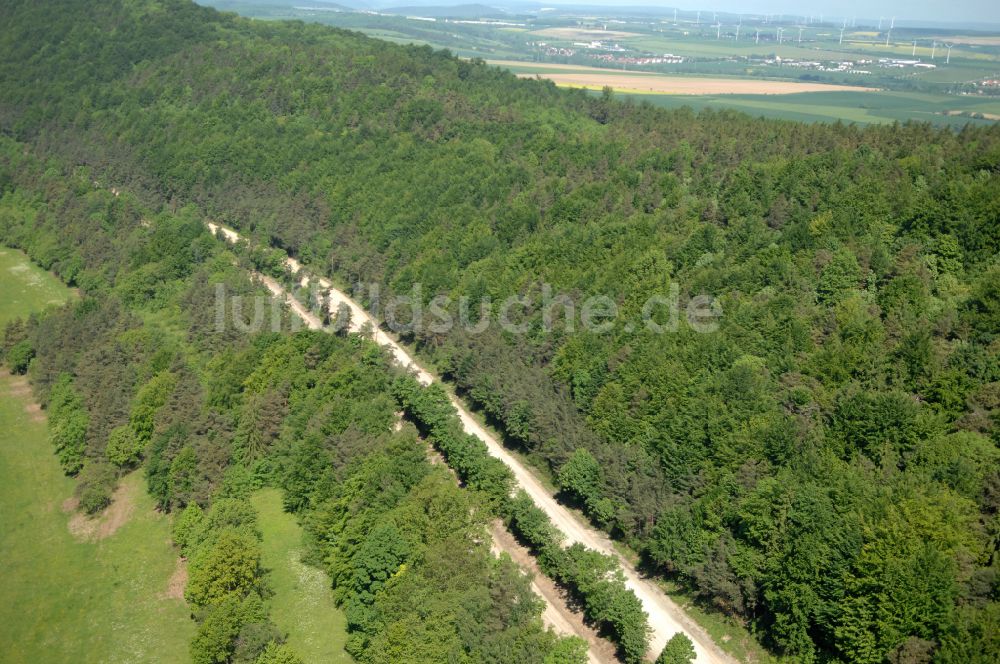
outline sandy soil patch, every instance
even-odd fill
[[[68,528],[75,538],[81,541],[99,541],[112,535],[120,528],[127,523],[135,509],[136,494],[138,490],[136,483],[124,480],[119,483],[112,497],[112,503],[102,512],[96,516],[91,516],[81,513],[74,514],[68,522]]]
[[[45,416],[40,405],[33,401],[33,394],[31,386],[29,382],[25,376],[15,376],[11,374],[12,378],[8,381],[6,392],[7,396],[25,401],[23,408],[24,411],[32,422],[45,422]]]
[[[24,410],[26,414],[28,414],[29,418],[32,422],[36,422],[40,423],[45,421],[45,415],[40,405],[34,402],[25,403]]]
[[[639,36],[639,33],[621,31],[579,28],[547,28],[545,29],[531,32],[530,34],[554,38],[587,41],[598,41],[618,39]]]
[[[187,560],[179,556],[174,571],[169,580],[166,591],[160,595],[160,599],[172,599],[183,600],[188,577]]]
[[[771,95],[810,92],[849,91],[874,91],[874,88],[791,81],[658,76],[637,74],[629,76],[586,73],[559,73],[538,73],[542,77],[553,81],[559,86],[598,89],[608,86],[621,92],[686,95],[755,94]],[[534,78],[534,74],[522,73],[517,76],[524,78]]]

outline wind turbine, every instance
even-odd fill
[[[842,45],[844,32],[846,27],[842,27],[840,30],[839,44]],[[846,25],[846,20],[845,23]]]
[[[889,29],[890,31],[894,29],[894,24],[895,18],[894,15],[891,19],[890,23],[890,27]]]
[[[783,28],[779,26],[777,29],[777,34],[778,44],[781,45],[782,43],[782,38]]]
[[[698,10],[696,16],[696,25],[699,25],[700,27],[700,10]]]
[[[717,33],[717,40],[721,40],[721,23],[717,21],[716,23]]]
[[[931,60],[935,59],[936,50],[937,42],[933,40],[932,45],[932,49]]]
[[[674,25],[677,25],[677,10],[675,7],[674,12],[674,17],[673,19]]]
[[[911,54],[911,57],[915,57],[916,44],[917,44],[916,40],[913,41],[913,46]]]
[[[891,35],[891,31],[890,29],[887,33],[887,35],[885,45],[887,47],[889,47],[889,44]]]
[[[802,40],[801,38],[802,38],[803,27],[799,25],[798,30],[798,43],[800,44]]]
[[[759,44],[759,29],[756,30],[755,40],[755,44]]]
[[[736,31],[735,39],[738,43],[741,27],[741,19],[737,26]]]
[[[947,43],[943,44],[947,49],[948,51],[946,59],[946,64],[950,64],[950,54],[954,44],[950,44]]]
[[[880,33],[882,27],[883,17],[880,16],[877,29]]]

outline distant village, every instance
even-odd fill
[[[894,59],[888,58],[835,61],[826,61],[798,60],[776,56],[755,61],[760,64],[775,66],[792,67],[818,71],[865,75],[871,74],[874,68],[902,69],[909,67],[920,69],[932,69],[937,68],[935,64],[923,62],[917,59]]]
[[[608,64],[641,66],[648,65],[681,64],[691,59],[670,53],[660,54],[648,54],[630,53],[628,49],[617,42],[606,40],[594,40],[586,42],[575,42],[570,46],[563,46],[540,42],[527,42],[527,45],[550,57],[573,57],[579,55]],[[746,62],[756,65],[768,66],[791,67],[822,72],[864,75],[871,75],[875,69],[935,69],[937,65],[917,59],[885,58],[829,61],[805,60],[776,56],[770,57],[734,57],[721,58],[722,61],[735,62]]]
[[[573,57],[579,52],[583,53],[592,59],[607,63],[626,65],[640,65],[680,64],[685,62],[685,57],[672,54],[652,55],[615,55],[629,52],[618,43],[605,41],[591,41],[589,42],[574,42],[572,47],[561,47],[542,42],[527,42],[528,46],[536,48],[546,55],[551,56]]]

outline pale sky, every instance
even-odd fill
[[[677,7],[683,9],[737,13],[807,15],[830,17],[837,16],[857,16],[859,20],[864,16],[875,22],[881,16],[888,18],[894,15],[897,21],[929,21],[1000,24],[1000,3],[995,0],[854,0],[688,0],[681,1],[631,0],[554,0],[558,4],[588,4],[608,6],[641,6]]]

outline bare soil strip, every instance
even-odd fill
[[[40,423],[45,421],[46,417],[40,405],[35,402],[29,402],[24,405],[24,410],[31,421]]]
[[[168,599],[183,600],[188,577],[187,560],[179,556],[177,560],[175,570],[168,582],[168,586],[166,590],[160,597],[162,599]]]
[[[585,623],[581,612],[569,608],[566,595],[553,581],[541,572],[535,558],[526,547],[522,546],[499,520],[492,523],[490,529],[494,552],[505,552],[523,569],[533,576],[532,588],[546,603],[543,620],[558,633],[579,636],[588,642],[588,661],[594,664],[612,664],[618,661],[612,644],[601,636],[590,626]]]
[[[135,509],[136,494],[139,489],[139,484],[124,477],[112,495],[112,502],[105,510],[96,516],[91,516],[81,513],[73,514],[68,523],[68,528],[75,538],[80,541],[98,541],[111,536],[120,528],[128,522]]]
[[[501,552],[507,553],[518,566],[532,577],[531,587],[534,593],[542,599],[545,606],[541,617],[544,624],[558,634],[565,636],[577,636],[588,643],[588,663],[593,664],[614,664],[618,662],[615,647],[585,622],[581,612],[570,607],[568,597],[557,587],[553,581],[542,573],[534,557],[529,550],[517,541],[500,520],[494,520],[488,527],[491,538],[491,550],[496,556]],[[455,471],[448,466],[446,460],[436,448],[429,444],[426,447],[428,459],[432,464],[445,467],[457,484],[459,480]]]
[[[23,408],[24,411],[32,422],[44,422],[46,418],[41,406],[33,400],[32,391],[30,384],[25,376],[17,376],[12,378],[8,383],[8,388],[6,392],[11,398],[22,399],[25,401]]]

